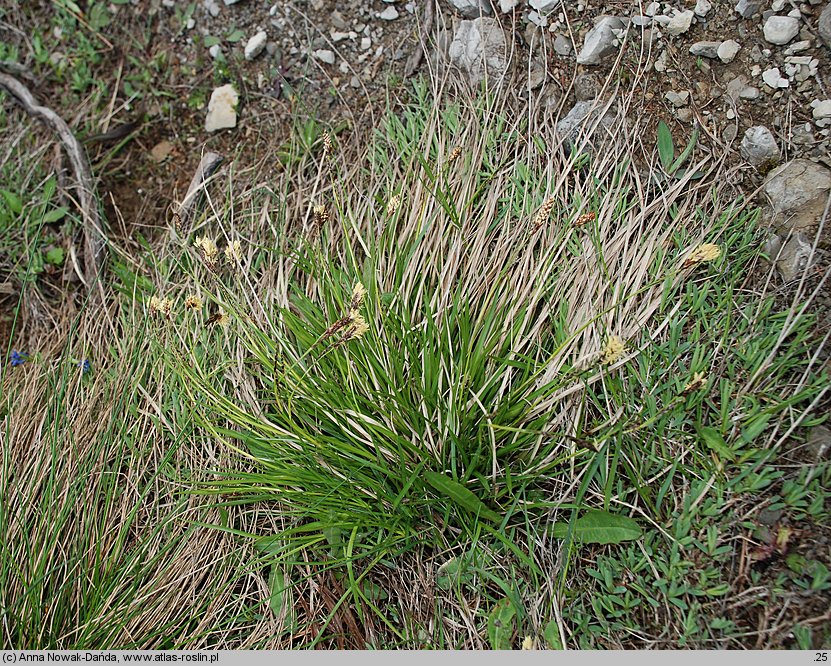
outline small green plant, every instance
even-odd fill
[[[680,154],[676,158],[676,150],[671,131],[664,121],[659,121],[657,131],[657,144],[660,162],[667,175],[680,178],[686,174],[686,170],[681,168],[689,159],[697,143],[698,137],[698,129],[694,130],[686,146]],[[692,178],[699,178],[703,177],[703,173],[697,172],[691,175]]]

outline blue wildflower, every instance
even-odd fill
[[[91,369],[91,362],[87,359],[84,360],[78,363],[78,366],[82,368],[82,370],[83,374],[84,374],[88,373]]]
[[[16,350],[12,350],[10,357],[11,366],[13,367],[21,365],[25,363],[28,358],[28,354],[24,353],[20,353]]]

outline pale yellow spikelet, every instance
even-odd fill
[[[331,136],[328,131],[324,131],[322,135],[322,139],[324,147],[324,159],[332,155],[333,149],[333,145],[332,141]]]
[[[618,336],[614,335],[609,337],[607,340],[602,353],[602,360],[604,364],[612,364],[619,360],[623,354],[625,349],[625,345],[622,339]]]
[[[365,298],[367,291],[363,284],[357,281],[353,287],[349,308],[350,311],[355,311],[354,314],[357,314],[357,310],[362,304]],[[353,312],[349,313],[353,315]]]
[[[200,296],[196,295],[191,295],[186,298],[185,303],[185,308],[189,310],[199,310],[202,308],[203,302]]]
[[[521,649],[524,650],[535,650],[535,642],[533,638],[529,635],[523,639]]]
[[[689,382],[684,386],[683,394],[687,395],[701,388],[706,384],[707,380],[705,373],[699,372],[695,372]]]
[[[462,151],[460,146],[455,146],[451,152],[446,161],[446,165],[450,165],[460,156]]]
[[[155,312],[167,316],[171,315],[173,303],[170,298],[160,298],[154,295],[150,300],[149,305],[150,309]]]
[[[324,204],[319,204],[314,206],[312,212],[313,223],[318,226],[322,226],[329,222],[330,218],[329,214]]]
[[[706,243],[696,247],[683,263],[682,268],[688,268],[702,262],[707,262],[717,260],[721,255],[721,250],[719,246],[711,243]]]
[[[214,240],[206,236],[207,237],[197,237],[195,241],[195,246],[199,248],[206,263],[210,265],[214,265],[219,255],[218,246]]]
[[[391,197],[387,205],[386,212],[387,216],[390,216],[396,213],[400,207],[402,200],[400,195],[396,194]]]
[[[242,260],[242,248],[241,243],[238,239],[228,244],[224,250],[226,262],[230,264],[239,264]]]
[[[344,333],[343,341],[360,338],[362,336],[369,330],[368,324],[360,314],[356,314],[352,319],[351,323]]]
[[[231,319],[229,315],[223,312],[219,312],[216,321],[217,325],[225,327],[230,323]]]

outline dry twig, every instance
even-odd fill
[[[40,105],[26,86],[13,76],[0,72],[0,87],[6,90],[24,109],[30,115],[39,118],[48,124],[59,136],[69,156],[76,178],[78,194],[78,204],[82,214],[82,223],[85,243],[84,274],[80,276],[87,288],[91,288],[100,274],[104,250],[107,240],[99,213],[90,167],[82,147],[65,121],[50,108]]]

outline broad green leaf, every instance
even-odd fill
[[[735,460],[735,454],[726,444],[721,434],[715,429],[711,427],[701,426],[698,429],[698,434],[706,445],[721,458],[731,460]]]
[[[689,142],[685,148],[669,169],[669,173],[675,173],[686,161],[689,157],[697,143],[698,135],[698,130],[695,130],[692,135]]]
[[[675,150],[671,133],[668,127],[664,121],[660,121],[657,130],[657,139],[659,155],[660,160],[663,167],[668,170],[674,158]]]
[[[639,525],[635,520],[628,517],[599,510],[591,510],[575,521],[571,532],[575,540],[585,543],[608,544],[614,544],[637,539],[641,536],[642,531]],[[566,538],[569,531],[569,523],[556,523],[553,527],[553,536],[557,538]]]
[[[765,429],[771,417],[771,414],[760,414],[751,420],[742,432],[742,439],[746,442],[751,442],[757,438]]]
[[[490,509],[470,490],[458,482],[449,478],[443,474],[431,471],[424,471],[425,477],[428,484],[436,491],[452,499],[454,503],[468,511],[492,522],[500,522],[500,516]]]
[[[468,553],[460,556],[454,557],[449,560],[440,566],[437,572],[437,578],[436,583],[439,588],[445,590],[449,590],[457,585],[468,584],[473,581],[474,575],[470,568],[470,557]]]
[[[23,206],[22,201],[18,195],[8,190],[2,189],[0,192],[8,207],[14,214],[20,214]]]
[[[272,565],[268,583],[269,589],[269,606],[274,614],[279,618],[284,617],[285,619],[283,624],[284,632],[289,633],[295,632],[297,628],[297,622],[292,595],[290,581],[279,565]]]
[[[53,209],[49,211],[43,215],[43,222],[46,224],[54,223],[64,218],[69,210],[65,207],[59,207]]]
[[[516,610],[511,602],[509,598],[503,598],[494,607],[491,611],[488,620],[488,635],[491,648],[495,650],[507,650],[511,649],[511,640],[514,630],[514,618],[516,614]]]
[[[543,636],[550,649],[557,650],[564,650],[560,637],[559,627],[556,620],[552,619],[545,627],[543,631]]]
[[[238,29],[233,31],[226,36],[226,40],[231,43],[235,43],[240,41],[246,34],[241,30]]]

